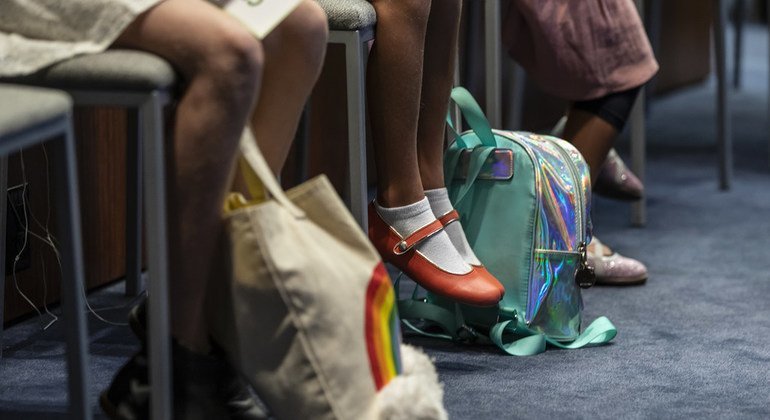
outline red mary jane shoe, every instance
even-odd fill
[[[479,276],[485,277],[490,284],[495,284],[502,296],[505,292],[504,286],[482,265],[476,265],[470,264],[472,268],[476,271]],[[437,219],[440,221],[443,227],[447,226],[451,223],[458,221],[460,218],[460,214],[454,209]]]
[[[443,229],[441,222],[437,220],[419,229],[409,236],[405,238],[401,236],[380,217],[373,203],[369,205],[369,237],[375,247],[381,255],[384,261],[393,265],[421,286],[432,292],[465,304],[476,306],[495,306],[503,296],[502,287],[494,277],[481,274],[473,266],[467,274],[454,274],[446,271],[437,266],[416,249],[417,245]]]

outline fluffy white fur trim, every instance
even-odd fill
[[[435,368],[431,360],[421,350],[402,343],[401,352],[403,373],[395,378],[377,394],[376,405],[377,419],[386,420],[446,420],[448,416],[443,405],[443,388],[439,381]]]

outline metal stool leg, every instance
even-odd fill
[[[148,284],[149,350],[151,393],[151,417],[156,420],[171,419],[170,340],[168,301],[168,269],[165,179],[165,148],[163,132],[163,118],[162,111],[165,100],[160,93],[154,92],[146,103],[141,106],[139,119],[142,123],[144,191],[146,195],[147,241],[149,277]]]
[[[714,42],[716,59],[718,91],[717,100],[717,132],[719,161],[719,177],[720,189],[728,191],[732,182],[733,168],[732,145],[729,94],[729,88],[727,82],[725,38],[726,16],[725,2],[721,0],[713,0],[714,10]]]
[[[344,40],[346,59],[348,139],[348,165],[349,169],[348,190],[349,205],[352,213],[365,232],[367,229],[367,177],[366,152],[366,119],[365,80],[366,59],[368,55],[368,49],[367,40],[372,38],[361,31],[338,32]]]
[[[745,17],[745,0],[737,0],[735,3],[735,24],[734,53],[733,60],[734,64],[733,69],[733,87],[736,89],[740,89],[742,84],[742,64],[743,40],[743,32]]]
[[[83,298],[84,276],[83,262],[76,159],[72,126],[67,115],[65,139],[54,141],[54,170],[56,182],[56,201],[60,206],[57,212],[59,235],[61,242],[63,284],[61,288],[62,309],[65,321],[67,349],[70,413],[73,419],[91,419],[91,407],[88,395],[89,386],[87,326],[85,316],[85,306]]]
[[[125,292],[127,296],[137,296],[143,288],[142,281],[142,189],[141,176],[142,160],[141,156],[142,140],[140,122],[136,110],[128,110],[128,132],[126,150],[126,251],[125,259],[126,269]]]
[[[501,103],[502,90],[501,87],[501,14],[500,0],[486,0],[485,6],[485,62],[486,80],[485,84],[486,88],[486,110],[487,117],[492,127],[501,127],[502,120]]]
[[[770,1],[765,2],[765,6],[767,9],[767,32],[768,40],[767,44],[768,48],[768,52],[767,56],[770,60]],[[768,81],[767,100],[768,114],[770,114],[770,79]],[[768,162],[770,162],[770,143],[768,143]],[[768,67],[767,74],[769,78],[770,76],[770,63],[768,63]],[[770,118],[767,119],[770,121]],[[770,133],[770,130],[767,131]]]
[[[644,184],[645,177],[646,153],[645,101],[646,95],[646,89],[642,88],[632,109],[630,125],[632,170]],[[639,200],[631,205],[631,222],[633,226],[642,227],[646,225],[646,195]],[[644,0],[636,0],[635,3],[638,11],[643,20],[645,15],[644,10]]]
[[[646,155],[646,138],[645,115],[645,89],[643,88],[640,92],[631,113],[631,122],[630,126],[631,134],[631,142],[632,170],[644,184],[645,177]],[[646,194],[641,199],[632,204],[631,222],[633,226],[642,227],[646,225]]]
[[[508,122],[507,128],[516,130],[520,130],[522,126],[524,103],[524,96],[526,84],[526,73],[522,67],[511,60],[507,60],[508,63],[506,72],[509,72],[511,79],[510,96]]]
[[[1,156],[0,159],[0,358],[2,358],[3,346],[4,301],[5,281],[6,234],[7,200],[7,170],[8,160],[7,156]]]

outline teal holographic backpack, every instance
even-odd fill
[[[616,336],[616,328],[606,317],[599,317],[581,333],[582,287],[589,287],[594,281],[593,270],[586,266],[586,245],[590,240],[590,177],[588,167],[580,153],[568,142],[554,137],[521,132],[492,130],[478,105],[466,89],[455,88],[451,97],[459,106],[471,129],[456,138],[445,153],[445,177],[451,200],[458,211],[469,242],[484,265],[505,286],[506,292],[498,307],[482,308],[462,305],[430,293],[424,294],[416,287],[411,297],[399,299],[399,311],[406,326],[421,334],[465,341],[490,340],[511,355],[532,355],[544,351],[547,343],[560,348],[576,348],[607,343]]]

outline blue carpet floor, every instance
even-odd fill
[[[749,28],[745,65],[745,87],[733,97],[736,170],[733,190],[725,193],[717,189],[713,82],[655,100],[648,116],[649,160],[648,169],[649,225],[641,229],[629,227],[629,206],[600,199],[594,205],[596,233],[623,254],[640,258],[649,266],[650,278],[646,286],[627,288],[596,287],[585,292],[586,320],[606,314],[620,330],[613,345],[573,351],[550,350],[539,356],[520,358],[505,356],[492,347],[467,346],[421,338],[407,338],[434,356],[446,393],[445,403],[453,419],[541,418],[770,418],[770,216],[770,165],[768,161],[767,94],[767,42],[762,28]],[[0,419],[46,419],[63,417],[66,399],[61,330],[58,324],[41,333],[39,323],[33,319],[7,330],[0,370]],[[91,369],[94,400],[121,364],[138,346],[126,327],[109,326],[91,318]],[[112,287],[89,296],[94,306],[113,307],[102,312],[110,319],[123,320],[129,300],[121,296],[121,287]]]
[[[770,418],[770,261],[770,163],[768,156],[770,136],[767,125],[767,40],[760,28],[753,28],[747,50],[744,88],[733,96],[735,156],[735,181],[731,192],[718,191],[717,185],[713,83],[654,101],[648,120],[649,159],[647,185],[649,224],[641,229],[629,227],[629,206],[598,199],[594,210],[595,233],[622,254],[636,257],[648,264],[650,277],[646,286],[625,288],[596,287],[584,292],[587,320],[606,314],[620,329],[614,344],[604,347],[570,351],[549,350],[546,354],[527,358],[505,357],[494,349],[471,348],[420,339],[421,343],[435,359],[446,389],[446,403],[453,418]]]

